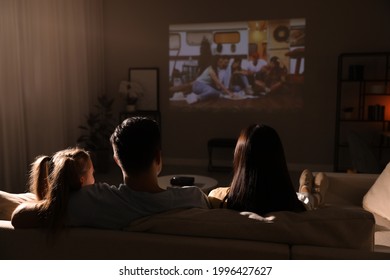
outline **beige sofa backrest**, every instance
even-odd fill
[[[372,250],[374,242],[374,218],[371,213],[365,211],[361,208],[346,209],[332,206],[302,213],[286,212],[277,212],[269,214],[275,218],[272,222],[265,222],[260,220],[249,218],[235,211],[227,209],[185,209],[166,212],[137,220],[124,230],[128,231],[199,237],[205,237],[281,243],[292,245],[313,245],[327,247],[345,248],[367,250]]]
[[[380,174],[358,174],[340,173],[326,172],[326,174],[329,179],[329,187],[325,197],[325,203],[328,204],[343,206],[353,206],[362,207],[362,201],[364,196],[377,179]]]

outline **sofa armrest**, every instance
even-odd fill
[[[7,220],[0,220],[0,231],[4,229],[7,230],[14,229],[11,223],[11,221]]]
[[[343,206],[353,206],[362,207],[362,201],[364,196],[377,179],[380,174],[364,174],[344,173],[326,172],[326,174],[329,179],[329,187],[325,197],[325,203],[328,204]]]

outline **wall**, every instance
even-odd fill
[[[206,0],[190,1],[176,0],[154,1],[106,0],[104,6],[106,82],[107,92],[116,95],[120,80],[127,79],[128,67],[160,67],[160,93],[162,120],[163,149],[166,162],[184,164],[206,164],[207,153],[206,144],[210,137],[236,137],[242,127],[255,122],[268,124],[277,129],[285,146],[286,157],[290,164],[298,168],[307,166],[316,169],[331,169],[333,162],[337,64],[338,55],[343,52],[390,51],[390,18],[388,14],[390,10],[390,2],[386,0],[340,1],[318,1],[288,0],[270,1],[228,0],[223,2]],[[241,112],[227,113],[171,112],[168,106],[168,24],[179,23],[212,22],[264,19],[279,19],[301,17],[306,18],[306,41],[304,107],[299,111],[285,111],[278,114]],[[121,100],[118,96],[117,109],[122,108]]]

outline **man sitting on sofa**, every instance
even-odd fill
[[[162,166],[160,130],[156,122],[147,118],[135,117],[124,120],[115,130],[110,139],[113,147],[115,161],[121,169],[123,176],[123,183],[118,186],[110,186],[104,183],[98,183],[89,187],[85,187],[71,197],[68,206],[68,226],[85,226],[109,228],[121,228],[128,226],[130,222],[141,217],[177,208],[209,208],[208,198],[198,187],[170,187],[163,189],[159,187],[157,178]]]
[[[162,165],[161,150],[161,137],[158,124],[149,118],[134,117],[125,120],[116,128],[110,139],[112,144],[115,160],[123,173],[123,183],[118,186],[109,185],[105,183],[96,183],[92,185],[82,187],[80,190],[73,192],[70,196],[68,204],[66,226],[79,226],[118,229],[128,226],[130,222],[139,218],[178,208],[209,208],[208,197],[196,186],[180,187],[170,187],[163,189],[159,187],[157,177],[161,170]]]

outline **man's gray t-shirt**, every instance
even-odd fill
[[[180,208],[209,208],[207,196],[197,187],[168,187],[167,190],[157,193],[138,192],[123,184],[118,187],[109,185],[105,183],[97,183],[93,185],[84,187],[73,193],[70,197],[68,205],[68,216],[66,224],[69,226],[82,226],[117,229],[121,229],[129,225],[130,222],[142,217],[151,215],[173,209]]]

